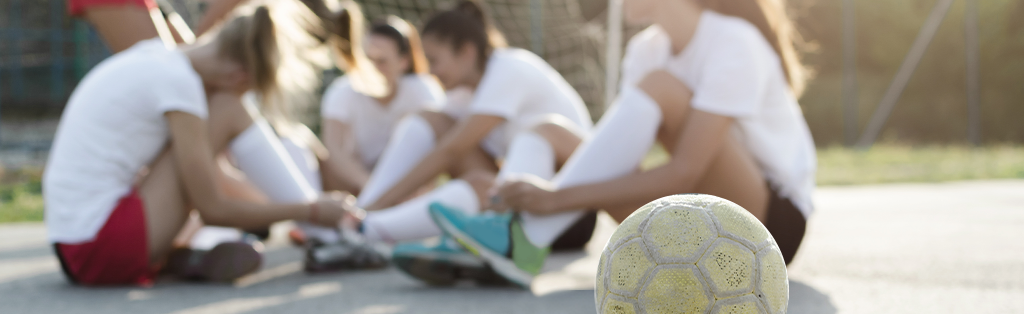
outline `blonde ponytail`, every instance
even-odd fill
[[[261,113],[273,123],[283,124],[293,122],[296,110],[313,102],[312,93],[319,82],[319,70],[326,63],[324,54],[315,48],[321,44],[309,30],[318,28],[317,18],[311,11],[287,1],[254,1],[251,5],[242,6],[234,12],[235,17],[224,25],[217,35],[217,46],[220,54],[238,62],[244,67],[259,102]]]

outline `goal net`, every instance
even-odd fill
[[[549,63],[576,89],[587,104],[593,114],[598,114],[603,111],[605,100],[605,89],[604,45],[605,31],[604,25],[589,23],[581,12],[581,2],[591,2],[596,0],[484,0],[486,7],[499,30],[506,36],[510,46],[531,50]],[[397,15],[420,28],[433,13],[453,7],[457,0],[357,0],[369,20],[388,14]]]

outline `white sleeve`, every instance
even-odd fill
[[[493,62],[488,65],[487,72],[477,88],[469,110],[471,114],[478,114],[498,116],[510,121],[515,117],[526,100],[529,88],[529,78],[525,76],[521,68],[516,67],[526,67],[528,64],[511,64],[507,62]]]
[[[417,75],[409,82],[414,82],[412,98],[415,102],[415,107],[419,110],[441,110],[446,103],[446,96],[445,92],[438,81],[433,77],[429,75]]]
[[[743,37],[744,40],[731,40],[729,46],[712,54],[701,70],[701,75],[693,88],[694,94],[691,104],[694,109],[730,117],[744,117],[756,114],[760,108],[768,85],[770,61],[762,55],[764,48],[756,46],[756,42]]]
[[[352,96],[355,92],[345,78],[338,78],[327,87],[322,98],[321,105],[321,114],[322,118],[335,120],[341,122],[349,122],[351,118],[350,107],[354,98]]]
[[[208,118],[208,107],[204,89],[201,81],[196,74],[183,74],[179,73],[161,77],[154,85],[161,87],[150,89],[154,92],[158,110],[162,113],[177,111],[188,113],[196,116],[204,120]]]
[[[670,41],[661,29],[657,26],[652,26],[635,35],[628,43],[622,61],[620,88],[619,92],[622,93],[627,86],[636,86],[646,75],[655,70],[661,68],[667,61],[670,55]]]

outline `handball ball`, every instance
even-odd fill
[[[786,313],[788,305],[789,290],[786,266],[775,241],[767,230],[755,217],[740,206],[727,200],[709,195],[690,194],[665,197],[644,205],[622,222],[610,239],[601,256],[597,276],[595,294],[598,313],[771,313]]]

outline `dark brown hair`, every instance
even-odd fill
[[[494,28],[482,5],[475,0],[462,0],[454,8],[434,15],[425,25],[423,29],[423,37],[429,36],[450,43],[451,47],[456,50],[468,43],[474,45],[478,54],[478,66],[483,69],[493,49],[506,47],[507,43],[501,32]]]
[[[410,58],[410,65],[405,74],[414,74],[412,73],[424,74],[429,73],[429,65],[423,52],[418,32],[413,26],[406,21],[394,15],[389,15],[384,18],[376,21],[371,27],[370,32],[371,34],[383,36],[395,42],[397,46],[400,55]]]

